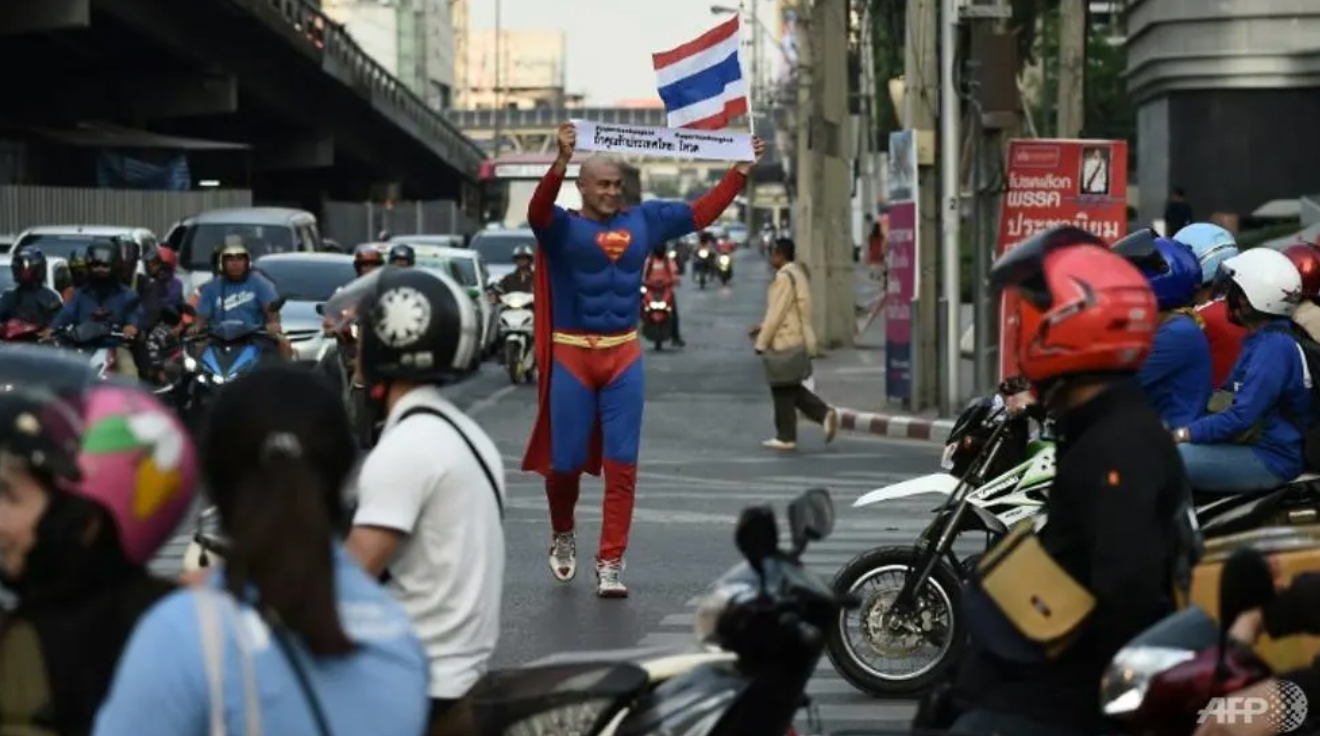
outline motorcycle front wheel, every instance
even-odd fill
[[[858,608],[839,612],[835,625],[827,633],[827,653],[836,670],[857,689],[878,696],[906,695],[923,691],[942,678],[956,660],[966,640],[959,614],[960,575],[942,558],[920,591],[916,591],[911,611],[900,614],[890,611],[909,574],[914,576],[921,561],[913,546],[870,549],[847,563],[834,578],[835,593],[851,595],[862,602]],[[890,583],[882,587],[873,584],[883,581]]]
[[[509,378],[513,384],[518,384],[522,382],[524,377],[519,345],[513,342],[505,342],[503,359]]]

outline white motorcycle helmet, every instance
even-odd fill
[[[1290,317],[1301,300],[1301,277],[1289,258],[1280,252],[1267,246],[1249,250],[1226,260],[1220,265],[1221,273],[1240,289],[1244,298],[1256,312],[1281,317]]]

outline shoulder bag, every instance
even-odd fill
[[[812,367],[805,340],[807,325],[803,320],[798,300],[796,281],[790,271],[783,274],[789,279],[792,292],[793,307],[798,317],[803,333],[804,340],[802,345],[778,351],[770,350],[763,351],[762,356],[767,382],[772,387],[783,387],[799,385],[812,375]]]

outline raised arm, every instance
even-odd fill
[[[558,131],[558,154],[556,159],[538,184],[529,203],[528,210],[528,224],[536,232],[539,244],[544,245],[553,240],[559,229],[563,227],[567,220],[567,213],[555,205],[566,174],[567,168],[573,154],[576,143],[576,130],[572,124],[563,124]]]
[[[724,212],[745,187],[753,162],[735,164],[718,184],[691,204],[679,202],[653,200],[643,203],[642,207],[650,225],[657,233],[660,240],[672,240],[709,226]],[[753,138],[754,159],[759,160],[764,152],[764,142],[758,138]]]

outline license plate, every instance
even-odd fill
[[[952,470],[954,466],[953,456],[958,446],[958,443],[952,443],[945,446],[940,464],[941,468],[945,470]]]

